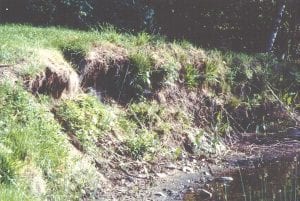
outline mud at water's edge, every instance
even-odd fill
[[[277,143],[265,145],[263,144],[258,145],[252,144],[247,144],[247,141],[239,142],[239,144],[235,144],[230,153],[216,163],[203,162],[199,171],[195,173],[186,173],[179,171],[171,175],[164,178],[159,178],[151,188],[140,193],[139,197],[142,199],[147,197],[147,200],[162,200],[166,201],[177,200],[186,200],[185,197],[188,193],[196,192],[205,188],[207,184],[212,182],[216,178],[224,177],[233,175],[241,170],[248,170],[250,172],[257,167],[271,164],[275,164],[279,161],[292,161],[295,157],[300,156],[300,141],[293,139],[285,138],[281,143]]]

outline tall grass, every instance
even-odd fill
[[[66,136],[61,131],[61,127],[55,120],[52,114],[46,106],[36,102],[34,97],[19,86],[8,84],[0,84],[0,122],[1,126],[0,137],[0,196],[1,200],[30,200],[55,197],[74,197],[78,196],[78,192],[74,192],[70,186],[65,186],[66,182],[72,178],[68,176],[75,163],[75,158],[70,153],[70,148]],[[74,179],[72,185],[82,185]]]

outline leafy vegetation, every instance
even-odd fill
[[[81,195],[76,193],[72,187],[65,184],[72,178],[68,176],[71,171],[69,166],[75,165],[76,157],[69,154],[69,146],[66,137],[61,131],[60,127],[53,117],[52,113],[45,107],[47,106],[36,102],[34,97],[18,86],[10,86],[9,83],[0,85],[1,102],[0,106],[1,110],[1,116],[0,120],[2,129],[0,135],[1,142],[0,163],[1,173],[0,171],[1,181],[1,197],[4,200],[19,200],[20,198],[30,200],[45,198],[53,199],[56,197],[77,197]],[[85,184],[83,183],[77,183],[74,179],[73,186]]]
[[[65,132],[75,135],[78,139],[85,150],[95,151],[95,145],[100,138],[112,128],[114,120],[114,114],[107,108],[98,101],[95,97],[89,96],[83,96],[73,100],[66,100],[59,105],[55,110],[56,117],[64,128]]]
[[[79,200],[99,193],[99,184],[97,172],[105,171],[107,167],[117,169],[127,164],[133,164],[137,161],[146,161],[152,164],[158,161],[179,161],[190,155],[197,154],[203,155],[219,153],[223,151],[222,137],[232,135],[238,132],[250,132],[265,133],[284,130],[288,127],[295,125],[294,115],[299,111],[299,90],[300,86],[299,61],[280,61],[271,54],[255,54],[251,55],[226,51],[200,49],[185,41],[177,42],[166,41],[164,38],[143,33],[137,35],[123,34],[111,27],[95,29],[88,32],[51,27],[41,28],[19,25],[2,25],[0,29],[0,64],[12,64],[14,67],[4,67],[3,75],[7,71],[17,77],[17,81],[6,83],[0,75],[0,179],[0,198],[6,200],[18,200],[22,198],[30,200]],[[40,94],[33,96],[22,85],[22,81],[34,78],[47,67],[41,54],[45,49],[60,56],[60,60],[52,59],[63,67],[64,59],[71,63],[78,73],[92,72],[89,86],[85,86],[81,82],[81,89],[75,96],[56,99]],[[121,92],[126,95],[126,99],[120,100]],[[83,65],[79,71],[78,65]],[[44,83],[48,80],[38,80]]]
[[[184,70],[185,70],[185,73],[184,78],[185,82],[189,88],[195,88],[199,86],[200,82],[200,74],[197,70],[196,68],[191,65],[187,65],[189,66],[186,66]]]

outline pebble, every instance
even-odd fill
[[[167,177],[167,174],[163,173],[156,173],[156,174],[159,178],[163,178]]]
[[[177,166],[174,164],[167,164],[165,167],[169,169],[177,169]]]
[[[300,139],[300,128],[289,128],[287,131],[287,136],[293,138]]]
[[[231,177],[220,177],[216,178],[212,181],[223,183],[229,183],[233,181],[234,179]]]
[[[206,171],[203,173],[207,176],[211,176],[211,174],[207,171]]]
[[[193,173],[195,171],[191,168],[186,166],[182,168],[183,172],[189,173]]]
[[[165,194],[162,192],[155,192],[154,195],[156,196],[163,197],[167,197],[166,194]]]
[[[202,198],[200,199],[205,199],[212,198],[212,193],[204,189],[198,189],[198,195]]]

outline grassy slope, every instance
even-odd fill
[[[37,57],[39,50],[46,49],[62,54],[70,61],[76,62],[76,59],[84,58],[95,44],[112,43],[127,50],[131,61],[138,70],[137,90],[147,86],[153,65],[167,71],[163,85],[167,87],[178,82],[180,70],[184,69],[183,77],[185,89],[190,93],[200,88],[207,93],[206,97],[217,105],[209,115],[213,116],[204,128],[194,125],[194,117],[178,105],[172,107],[142,98],[124,108],[116,104],[105,105],[89,95],[79,95],[76,99],[59,101],[54,108],[56,119],[50,111],[53,106],[52,101],[45,97],[35,98],[20,86],[11,86],[1,83],[0,88],[0,123],[1,127],[0,136],[0,170],[0,200],[18,200],[26,194],[29,200],[46,198],[61,200],[72,195],[74,200],[81,196],[78,189],[95,187],[95,182],[88,177],[95,174],[93,167],[78,168],[78,172],[73,172],[78,160],[71,151],[65,133],[76,135],[86,153],[99,161],[104,156],[106,146],[98,147],[101,138],[106,139],[113,131],[117,136],[114,147],[108,147],[113,152],[117,151],[129,156],[133,161],[137,159],[149,161],[156,161],[162,158],[168,160],[179,160],[184,150],[181,144],[171,143],[175,131],[179,136],[187,134],[197,149],[208,153],[214,146],[205,147],[201,137],[210,133],[219,133],[228,134],[232,132],[245,130],[263,132],[282,126],[293,125],[292,121],[284,121],[275,115],[277,109],[283,106],[292,114],[299,105],[299,64],[291,63],[281,66],[272,56],[266,55],[249,56],[244,54],[224,53],[215,50],[206,51],[205,70],[199,72],[195,64],[202,50],[184,42],[170,43],[161,38],[142,33],[137,36],[117,33],[114,29],[108,28],[102,31],[83,32],[59,28],[35,28],[30,26],[12,25],[0,25],[0,64],[13,64],[19,67],[15,70],[22,75],[33,75],[45,68]],[[270,106],[270,115],[261,110]],[[215,107],[209,104],[204,107]],[[31,186],[35,182],[38,187]],[[87,171],[91,174],[81,173]]]

